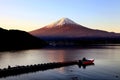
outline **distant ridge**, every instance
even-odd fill
[[[68,18],[61,18],[61,19],[55,22],[45,26],[42,28],[28,32],[31,34],[38,37],[73,37],[71,38],[78,37],[120,37],[120,34],[118,33],[110,32],[99,30],[91,29],[76,23],[77,22],[75,22]]]

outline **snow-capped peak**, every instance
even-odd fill
[[[70,24],[77,24],[75,22],[67,18],[63,18],[56,22],[57,25]]]
[[[47,25],[49,27],[54,27],[52,26],[56,27],[54,26],[60,26],[66,24],[78,24],[68,18],[61,18],[61,19],[51,24]]]

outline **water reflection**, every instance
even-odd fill
[[[78,64],[78,67],[81,68],[86,69],[86,67],[90,66],[94,66],[95,64],[93,62],[92,64],[86,65],[82,65]]]
[[[87,59],[94,58],[95,60],[95,65],[94,67],[90,66],[89,67],[87,66],[84,70],[83,66],[81,66],[75,65],[58,68],[56,70],[56,68],[44,71],[39,71],[35,73],[25,74],[18,76],[4,78],[0,78],[0,80],[37,80],[41,79],[42,80],[72,80],[77,78],[79,80],[120,80],[120,46],[104,46],[106,47],[96,48],[90,48],[86,47],[82,48],[76,48],[72,49],[72,48],[67,49],[63,48],[55,49],[44,49],[32,50],[28,50],[13,52],[0,52],[0,68],[4,68],[8,66],[9,65],[13,67],[13,66],[20,65],[20,66],[25,65],[38,64],[54,62],[61,62],[78,60],[83,58],[84,57],[89,58]]]

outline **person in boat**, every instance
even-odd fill
[[[83,61],[87,61],[87,59],[85,57],[81,60]]]
[[[81,67],[82,61],[83,60],[79,60],[79,63]]]

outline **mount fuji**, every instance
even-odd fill
[[[91,29],[81,25],[67,18],[63,18],[55,22],[45,26],[39,29],[28,32],[31,34],[38,37],[66,37],[71,38],[90,37],[120,37],[120,34],[118,33],[103,31],[101,30]]]

